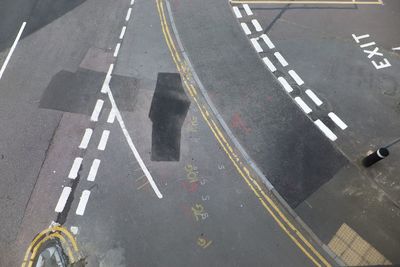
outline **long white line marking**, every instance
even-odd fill
[[[79,146],[80,149],[85,149],[87,148],[91,137],[93,132],[93,130],[89,128],[88,127],[85,131],[84,135],[81,142]]]
[[[348,127],[335,113],[331,112],[327,115],[333,120],[331,121],[334,121],[337,126],[338,126],[343,130],[344,130]]]
[[[75,179],[78,175],[79,170],[82,162],[84,160],[80,157],[76,157],[74,161],[68,176],[68,178],[73,179]]]
[[[262,28],[259,22],[257,21],[259,20],[254,19],[251,21],[257,32],[258,30],[258,32],[262,31]]]
[[[128,21],[129,21],[131,15],[132,9],[133,8],[129,8],[127,12],[125,20]]]
[[[111,80],[111,74],[113,70],[114,66],[114,64],[110,64],[110,66],[107,72],[106,77],[104,81],[102,86],[101,93],[107,93],[108,87]]]
[[[249,28],[246,23],[241,23],[241,27],[242,27],[246,35],[250,35],[251,33],[250,29]]]
[[[107,123],[111,123],[110,124],[114,123],[115,117],[116,117],[115,110],[113,109],[111,109],[107,120]]]
[[[289,70],[289,72],[288,72],[291,76],[296,82],[299,86],[303,85],[304,83],[304,82],[297,73],[293,70]]]
[[[281,83],[285,90],[289,93],[293,91],[293,89],[290,85],[286,80],[286,79],[282,77],[278,77],[278,81]]]
[[[67,201],[72,189],[70,188],[72,187],[64,187],[57,204],[55,208],[55,212],[59,213],[63,211]]]
[[[233,9],[234,12],[236,17],[238,18],[242,18],[242,15],[238,7],[236,6],[234,6]]]
[[[322,105],[324,103],[316,96],[318,95],[315,95],[313,91],[309,89],[308,89],[305,91],[306,93],[313,102],[318,106]]]
[[[253,15],[253,13],[248,4],[244,4],[242,5],[247,15],[249,16]]]
[[[299,97],[295,97],[294,99],[296,102],[306,114],[308,114],[312,112],[312,109]]]
[[[104,151],[106,147],[107,143],[110,133],[110,131],[108,130],[104,130],[101,137],[98,147],[98,150],[100,150]]]
[[[257,52],[259,53],[263,52],[263,50],[259,43],[258,42],[258,38],[251,38],[250,40]]]
[[[288,63],[285,59],[280,53],[281,52],[275,52],[274,55],[276,57],[283,67],[289,66],[288,65]]]
[[[337,136],[325,125],[322,121],[318,119],[319,120],[314,121],[314,124],[328,137],[331,141],[335,141],[337,138]]]
[[[98,121],[99,115],[102,109],[104,102],[103,100],[99,99],[98,99],[96,103],[95,107],[91,116],[91,121],[96,121],[94,122]]]
[[[273,63],[267,58],[269,57],[264,57],[263,60],[264,62],[267,66],[271,72],[275,72],[277,70]]]
[[[81,216],[84,215],[84,214],[88,200],[89,200],[90,192],[89,190],[84,190],[82,193],[76,212],[76,214]]]
[[[150,173],[143,161],[134,144],[126,127],[121,114],[116,104],[111,90],[109,86],[108,85],[107,90],[108,96],[111,103],[113,109],[115,109],[117,119],[129,146],[135,157],[147,178],[151,186],[159,199],[163,198],[163,196],[159,190],[153,179],[153,178]]]
[[[123,39],[126,31],[126,26],[123,26],[121,30],[121,32],[119,38],[119,39]]]
[[[26,22],[23,22],[21,27],[13,44],[11,47],[9,52],[0,70],[0,79],[1,79],[6,68],[11,58],[12,54],[13,54],[20,39],[24,29],[26,25]]]
[[[118,42],[115,48],[115,50],[113,56],[116,57],[117,57],[120,49],[121,44],[119,43]]]
[[[275,46],[270,39],[266,34],[263,34],[259,37],[261,37],[269,48],[270,49],[274,49],[275,47]]]
[[[95,180],[99,166],[101,162],[99,159],[94,159],[88,175],[87,180],[93,182]]]

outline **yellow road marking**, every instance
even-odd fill
[[[159,13],[162,30],[173,60],[178,70],[182,75],[183,79],[183,83],[199,109],[205,121],[215,137],[233,164],[237,171],[245,181],[264,207],[281,228],[300,249],[316,266],[321,266],[317,259],[312,256],[308,250],[299,242],[301,240],[314,255],[326,266],[331,266],[326,260],[308,241],[302,234],[289,220],[271,198],[264,192],[259,184],[251,175],[249,170],[244,166],[240,168],[243,164],[238,156],[234,153],[232,148],[222,132],[212,118],[209,119],[210,115],[205,106],[200,104],[197,98],[197,91],[195,87],[187,78],[187,69],[181,65],[181,61],[174,42],[171,36],[165,16],[162,0],[156,0],[158,12]],[[294,236],[291,231],[295,233]],[[300,239],[299,241],[296,236]]]
[[[304,0],[305,1],[299,0],[293,0],[295,1],[289,0],[257,0],[231,0],[230,3],[233,4],[314,4],[335,5],[355,5],[353,4],[362,5],[383,5],[383,1],[382,0],[372,1],[354,1],[356,0],[348,1],[326,1],[322,0],[320,1],[316,0],[312,1]]]

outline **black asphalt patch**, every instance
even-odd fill
[[[66,112],[90,115],[92,112],[96,102],[102,95],[100,91],[104,81],[105,77],[104,73],[97,72],[84,69],[80,69],[75,73],[63,70],[59,72],[53,77],[45,91],[40,102],[39,108],[53,109]],[[117,105],[120,110],[132,111],[134,107],[135,96],[137,89],[137,83],[136,79],[117,75],[113,75],[110,84]]]

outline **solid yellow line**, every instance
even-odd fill
[[[231,0],[230,3],[235,4],[320,4],[341,5],[355,5],[353,4],[362,5],[383,5],[383,4],[382,0],[374,1],[363,2],[361,1],[312,1],[296,1],[274,0],[270,0],[272,1],[264,0]]]
[[[310,258],[316,266],[321,266],[288,230],[265,202],[264,200],[256,190],[245,175],[235,161],[239,162],[239,158],[234,154],[236,161],[228,151],[227,146],[232,152],[232,149],[215,123],[211,118],[212,125],[208,119],[209,114],[206,109],[203,110],[196,97],[193,98],[207,124],[222,147],[234,165],[240,175],[241,175],[265,208],[284,231],[303,252],[306,256]],[[277,210],[279,215],[300,238],[320,259],[327,266],[331,266],[313,247],[301,234],[287,219],[286,217],[265,193],[258,184],[251,176],[247,168],[244,168],[249,177],[256,186],[257,188],[267,200],[274,209]],[[157,6],[160,17],[162,29],[163,32],[172,57],[180,73],[183,66],[179,66],[177,63],[176,56],[178,56],[176,48],[168,29],[167,23],[165,17],[162,1],[157,1]],[[190,87],[184,77],[184,83],[186,88],[189,92],[196,89],[190,83]],[[167,28],[165,31],[164,27]]]

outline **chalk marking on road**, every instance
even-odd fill
[[[323,103],[313,91],[309,89],[308,89],[305,91],[306,93],[313,102],[318,106],[322,105]]]
[[[162,195],[154,181],[152,176],[143,161],[134,144],[126,127],[121,114],[116,104],[111,90],[109,86],[107,88],[107,93],[112,107],[115,111],[117,120],[119,123],[128,144],[136,159],[142,169],[148,180],[150,184],[158,198],[163,198],[163,195]]]
[[[110,133],[110,131],[108,130],[104,130],[101,137],[98,147],[98,150],[100,150],[104,151],[106,147]]]
[[[400,47],[396,47],[391,49],[394,51],[400,51]]]
[[[370,47],[368,46],[376,45],[376,43],[374,42],[370,42],[365,44],[360,45],[361,48]]]
[[[287,92],[289,93],[293,91],[293,89],[290,84],[286,81],[286,79],[282,77],[278,77],[278,80]]]
[[[251,9],[248,4],[244,4],[242,5],[247,15],[249,16],[253,15],[253,13]]]
[[[16,38],[12,46],[11,47],[9,52],[0,70],[0,81],[6,68],[10,60],[12,55],[14,52],[19,41],[21,37],[23,32],[26,25],[26,22],[23,22],[20,28]]]
[[[92,182],[95,181],[95,180],[98,170],[99,167],[101,162],[99,159],[94,159],[88,175],[87,180]]]
[[[241,23],[241,27],[242,27],[246,35],[250,35],[251,33],[250,29],[249,28],[246,23]]]
[[[98,121],[99,115],[102,109],[104,102],[103,100],[99,99],[97,101],[90,120],[96,122]]]
[[[299,97],[295,97],[294,99],[296,102],[306,114],[308,114],[312,112],[312,109]]]
[[[74,160],[73,164],[69,173],[68,178],[73,179],[77,178],[79,170],[83,160],[84,159],[80,157],[76,157]]]
[[[107,93],[107,89],[109,85],[111,78],[111,74],[113,70],[114,66],[114,64],[110,64],[109,68],[107,72],[106,77],[104,81],[102,86],[101,93],[105,94]]]
[[[270,61],[268,57],[264,57],[263,60],[264,62],[267,66],[271,72],[275,72],[277,70],[273,63]]]
[[[129,21],[131,15],[132,9],[131,7],[130,7],[127,12],[125,20],[128,21]]]
[[[289,65],[287,61],[285,59],[281,54],[280,52],[275,52],[274,55],[276,57],[283,67],[285,67]]]
[[[304,82],[298,74],[293,70],[289,70],[289,72],[288,72],[298,85],[300,86],[304,84]]]
[[[236,17],[238,18],[242,18],[242,15],[238,7],[236,6],[234,6],[233,9],[234,12]]]
[[[259,53],[263,52],[263,50],[259,43],[258,42],[258,38],[251,38],[250,40],[257,52]]]
[[[121,30],[121,32],[119,38],[120,39],[122,40],[124,37],[126,30],[126,26],[123,26]]]
[[[140,190],[141,189],[148,184],[149,184],[149,183],[148,179],[144,184],[138,187],[137,190]]]
[[[140,177],[136,179],[136,183],[137,182],[143,179],[144,177],[145,179],[145,175],[144,175],[140,176]]]
[[[257,19],[255,19],[251,20],[251,21],[257,32],[258,30],[258,32],[262,31],[262,28],[260,24]]]
[[[315,121],[314,120],[314,124],[328,137],[331,141],[335,141],[337,138],[337,137],[323,122],[319,119]]]
[[[86,206],[88,202],[90,195],[91,192],[88,190],[84,190],[82,193],[76,212],[77,215],[83,216],[86,208]]]
[[[88,127],[85,131],[84,135],[79,146],[80,149],[85,149],[87,148],[91,137],[93,132],[93,130],[89,128]]]
[[[338,126],[343,130],[344,130],[348,127],[347,124],[342,121],[335,113],[331,112],[327,115],[333,120],[331,121],[334,121],[337,126]]]
[[[113,56],[116,57],[117,57],[120,49],[121,44],[119,43],[118,42],[115,48],[115,50]]]
[[[114,122],[116,115],[115,110],[113,109],[111,109],[109,115],[107,119],[107,123],[111,123],[110,124],[114,123]]]
[[[266,34],[263,34],[259,37],[261,37],[269,48],[270,49],[274,49],[275,47],[275,46],[270,39]]]
[[[64,187],[62,192],[60,196],[57,204],[55,208],[55,212],[60,213],[63,211],[70,194],[72,189],[71,187]]]

